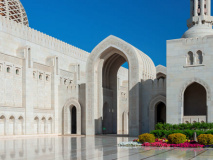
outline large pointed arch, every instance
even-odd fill
[[[86,68],[86,74],[87,72],[86,81],[86,135],[93,135],[97,133],[101,133],[101,122],[99,122],[101,115],[101,111],[100,106],[104,105],[103,104],[102,92],[102,70],[104,61],[110,57],[114,52],[120,55],[128,62],[129,66],[129,104],[131,104],[130,108],[129,117],[129,134],[132,136],[137,136],[139,133],[139,117],[140,95],[140,83],[142,78],[143,80],[143,75],[147,75],[151,77],[155,75],[155,69],[153,63],[150,58],[140,51],[131,45],[124,41],[118,38],[113,36],[109,36],[94,48],[94,49],[88,58]]]

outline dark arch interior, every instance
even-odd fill
[[[156,123],[166,123],[166,105],[162,102],[161,102],[157,104],[156,107]]]
[[[107,134],[112,133],[112,111],[109,106],[108,103],[104,103],[103,110],[103,115],[102,126],[102,130],[103,134]]]
[[[187,88],[184,93],[184,116],[191,116],[206,115],[207,113],[206,95],[207,94],[205,88],[201,85],[196,82],[187,87]]]
[[[107,102],[107,106],[106,104],[103,104],[103,115],[102,128],[102,132],[106,134],[117,134],[117,115],[118,111],[117,104],[117,93],[118,95],[117,88],[118,83],[117,76],[119,68],[126,62],[128,63],[124,54],[123,56],[117,53],[114,53],[105,60],[103,65],[102,72],[102,76],[103,96],[103,102]],[[126,66],[128,66],[127,63]]]
[[[76,108],[74,105],[71,110],[71,123],[72,121],[71,126],[71,132],[72,134],[76,134],[77,132],[77,122],[76,117],[77,119],[76,112]]]

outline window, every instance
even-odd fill
[[[46,81],[49,81],[49,75],[46,75]]]
[[[68,84],[67,83],[67,79],[64,80],[64,85]]]
[[[41,81],[43,77],[42,78],[42,74],[41,75],[40,73],[39,78]]]
[[[202,64],[203,62],[203,55],[201,51],[199,51],[201,50],[197,51],[197,62],[198,64]]]
[[[20,73],[19,69],[16,69],[16,75],[19,75]]]
[[[7,67],[7,73],[10,73],[10,69],[11,71],[10,67]]]
[[[33,77],[35,80],[36,76],[36,72],[33,72]]]
[[[194,61],[193,53],[190,51],[189,53],[188,51],[187,60],[187,64],[189,65],[193,65]]]

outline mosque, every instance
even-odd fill
[[[19,0],[0,0],[0,96],[0,135],[5,136],[28,135],[42,135],[46,134],[61,135],[69,135],[73,134],[82,135],[111,134],[121,134],[135,136],[153,130],[157,122],[177,124],[182,123],[205,122],[213,122],[213,103],[212,99],[213,91],[213,29],[212,31],[213,19],[211,16],[211,0],[190,0],[190,17],[187,21],[188,30],[183,35],[180,39],[170,40],[167,41],[167,67],[160,65],[156,67],[150,57],[130,44],[114,36],[109,36],[97,45],[90,53],[35,30],[29,27],[28,18],[23,6]],[[128,63],[129,69],[121,67],[126,62]]]

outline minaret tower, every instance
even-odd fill
[[[211,15],[211,0],[190,0],[190,17],[187,21],[187,25],[189,29],[183,36],[182,38],[186,38],[197,37],[208,35],[212,35],[213,33],[212,27],[213,23],[213,18]]]

